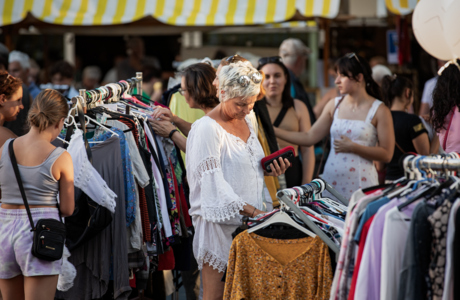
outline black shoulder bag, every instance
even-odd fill
[[[48,261],[54,261],[62,258],[66,234],[66,229],[61,217],[59,204],[57,203],[60,221],[53,219],[41,219],[37,221],[37,224],[34,228],[34,224],[20,175],[14,152],[13,145],[14,139],[9,144],[9,152],[10,158],[18,184],[27,212],[31,227],[34,233],[33,237],[32,254],[37,258]]]

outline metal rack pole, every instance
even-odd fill
[[[136,84],[137,94],[142,95],[142,87],[143,81],[142,83],[143,77],[143,73],[141,72],[136,72],[136,80],[137,80]]]
[[[87,111],[86,98],[86,89],[79,89],[79,93],[82,98],[83,98],[83,102],[82,105],[83,111],[86,115]]]

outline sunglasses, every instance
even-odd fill
[[[354,58],[352,57],[356,58],[356,59],[360,65],[360,61],[357,55],[355,54],[357,53],[351,52],[353,53],[346,54],[346,57],[350,59]]]
[[[266,64],[271,63],[282,63],[282,58],[279,56],[273,56],[271,57],[264,57],[260,58],[258,62],[259,66],[260,67]]]
[[[243,87],[247,87],[250,83],[250,81],[254,82],[255,84],[259,84],[262,80],[262,75],[258,72],[256,72],[249,75],[243,75],[238,78],[237,82]]]
[[[180,88],[179,87],[178,92],[183,96],[184,96],[186,91],[188,90]]]
[[[226,61],[230,63],[233,63],[238,60],[242,60],[238,58],[240,58],[241,57],[237,54],[233,55],[227,58]]]

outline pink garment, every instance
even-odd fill
[[[445,128],[447,129],[442,129],[438,134],[440,144],[443,148],[446,153],[455,152],[460,153],[460,113],[457,107],[454,107],[451,113],[448,114],[445,121]]]

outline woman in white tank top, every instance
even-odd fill
[[[313,145],[331,133],[331,150],[324,171],[323,178],[339,192],[348,199],[354,191],[360,188],[364,188],[378,184],[377,173],[372,161],[389,162],[393,155],[395,140],[391,112],[387,106],[381,105],[381,101],[377,100],[380,96],[380,89],[372,77],[372,71],[368,63],[361,57],[354,53],[350,53],[339,59],[336,65],[338,74],[335,83],[343,97],[337,98],[327,104],[320,117],[314,124],[309,132],[305,133],[299,132],[289,132],[275,128],[275,135],[282,136],[286,141],[304,146]]]

